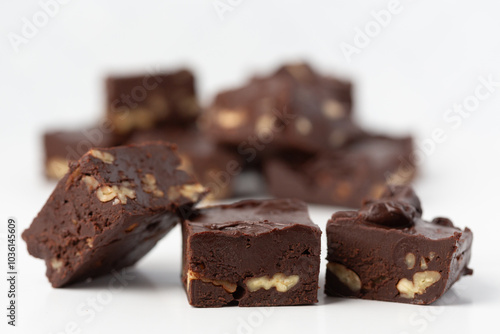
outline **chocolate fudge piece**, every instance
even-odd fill
[[[30,227],[21,235],[27,244],[29,253],[34,256],[45,260],[47,268],[47,276],[54,287],[61,287],[72,283],[101,275],[132,265],[147,253],[180,219],[179,214],[188,214],[191,207],[202,198],[206,190],[186,173],[179,169],[180,161],[173,146],[157,143],[150,143],[142,145],[117,147],[108,149],[92,149],[77,161],[71,163],[69,173],[60,180],[52,194]]]
[[[211,107],[202,117],[200,122],[205,130],[220,143],[236,145],[253,140],[258,140],[272,146],[301,149],[308,151],[327,150],[340,147],[362,132],[351,120],[351,84],[329,77],[321,76],[306,64],[285,65],[269,77],[255,78],[242,88],[224,92],[217,95]]]
[[[327,223],[328,259],[325,292],[329,295],[416,304],[429,304],[435,301],[441,296],[463,275],[469,275],[473,272],[467,267],[471,256],[472,232],[468,228],[464,230],[454,227],[451,221],[445,218],[436,218],[429,223],[421,218],[422,210],[419,200],[411,188],[402,186],[388,187],[379,199],[365,201],[360,211],[343,211],[335,213]]]
[[[97,126],[78,130],[52,131],[46,132],[43,136],[45,152],[45,175],[50,179],[60,180],[66,174],[69,169],[68,165],[70,161],[77,160],[91,148],[105,148],[119,145],[124,139],[120,136],[114,135],[110,129],[104,126]]]
[[[330,152],[322,152],[314,155],[291,151],[285,151],[264,162],[264,169],[270,192],[276,197],[294,197],[313,203],[359,208],[364,198],[380,195],[387,183],[399,185],[407,184],[413,179],[416,170],[414,166],[408,162],[413,149],[411,137],[393,138],[375,135],[365,135],[342,149]]]
[[[128,133],[134,129],[149,129],[166,122],[172,126],[180,126],[193,123],[199,114],[200,110],[195,92],[195,84],[193,75],[187,70],[181,70],[173,73],[153,73],[145,75],[122,77],[110,77],[106,79],[107,101],[107,113],[108,117],[114,125],[116,133]]]
[[[243,160],[236,152],[232,152],[228,149],[217,145],[194,127],[183,129],[175,129],[168,126],[149,130],[135,131],[129,139],[127,143],[140,143],[153,140],[157,140],[174,143],[178,146],[181,162],[181,168],[189,173],[194,174],[199,182],[211,190],[208,197],[218,199],[232,197],[235,193],[235,178],[241,173],[243,166]]]
[[[309,218],[306,204],[300,200],[279,199],[262,201],[248,200],[228,205],[207,207],[199,210],[198,214],[183,222],[183,280],[190,305],[198,307],[219,307],[228,305],[251,306],[269,306],[311,304],[317,302],[318,281],[320,258],[320,241],[321,231]]]

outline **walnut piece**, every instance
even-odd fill
[[[406,169],[402,167],[399,167],[395,172],[388,176],[387,181],[388,185],[405,185],[409,183],[413,177],[414,175],[414,169]]]
[[[237,284],[236,283],[232,283],[227,281],[210,279],[202,277],[199,273],[194,272],[190,270],[188,270],[187,275],[187,287],[188,291],[190,288],[190,284],[192,280],[200,280],[203,282],[207,283],[211,283],[216,286],[222,286],[226,291],[230,293],[234,293],[235,292],[237,288]]]
[[[360,291],[362,286],[361,281],[359,277],[354,271],[339,263],[329,262],[327,265],[327,269],[335,275],[339,280],[343,284],[348,287],[351,291],[356,292]]]
[[[99,186],[99,182],[92,176],[90,176],[86,175],[82,177],[82,181],[86,184],[89,191],[91,191],[95,190]]]
[[[147,193],[151,193],[156,197],[162,197],[164,196],[164,192],[159,189],[156,183],[156,180],[153,174],[145,174],[142,178],[141,180],[143,184],[143,190]]]
[[[428,267],[426,259],[423,257],[421,257],[420,265],[421,269],[426,270],[428,269]]]
[[[51,258],[51,263],[50,263],[52,268],[57,271],[60,271],[64,265],[64,263],[61,259],[53,258],[52,260]]]
[[[440,280],[441,276],[440,272],[434,271],[426,271],[422,272],[418,272],[413,275],[413,282],[405,278],[399,280],[396,287],[399,292],[401,297],[409,299],[415,298],[415,294],[421,294],[425,293],[427,288],[431,286]]]
[[[126,185],[120,186],[112,185],[114,186],[103,186],[97,189],[96,194],[97,197],[102,203],[110,201],[115,198],[113,205],[118,204],[127,204],[127,198],[135,199],[136,195],[134,190],[129,188]],[[124,184],[129,185],[129,182]]]
[[[305,117],[298,117],[296,121],[295,122],[295,127],[298,132],[302,135],[304,136],[308,135],[311,131],[313,126],[310,120]]]
[[[407,266],[407,269],[412,269],[414,268],[416,259],[414,254],[412,253],[407,253],[405,257],[405,262]]]
[[[173,186],[170,187],[167,194],[169,199],[173,201],[179,199],[180,197],[184,197],[193,201],[198,201],[201,194],[207,191],[205,187],[198,183],[188,184]]]
[[[276,117],[274,115],[268,114],[264,114],[257,119],[255,127],[255,130],[258,135],[263,135],[271,133],[273,129],[274,125],[276,121]]]
[[[48,160],[46,164],[46,173],[48,177],[55,179],[60,179],[65,176],[69,169],[68,164],[68,160],[64,158],[55,157],[48,159]]]
[[[335,120],[342,118],[345,116],[345,111],[343,105],[337,101],[332,99],[328,99],[323,102],[322,107],[322,111],[324,116],[330,119]]]
[[[247,118],[247,113],[243,110],[221,109],[216,112],[216,121],[219,126],[226,129],[233,129],[238,127],[244,123]]]
[[[287,276],[282,273],[277,273],[271,278],[268,277],[270,276],[266,276],[251,278],[247,280],[246,284],[250,292],[256,291],[262,288],[268,290],[274,287],[279,292],[286,292],[294,286],[299,282],[299,275],[293,275]]]
[[[93,248],[93,239],[89,237],[89,238],[86,239],[86,243],[89,248]]]
[[[113,163],[115,158],[114,157],[113,155],[107,152],[103,152],[95,149],[91,149],[89,152],[92,156],[104,162],[104,163],[111,164]]]
[[[188,172],[189,174],[193,174],[194,169],[193,168],[193,164],[191,160],[187,155],[180,153],[178,154],[181,162],[179,166],[178,165],[178,169]]]

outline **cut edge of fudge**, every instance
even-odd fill
[[[338,137],[345,125],[342,120],[350,120],[352,100],[351,95],[351,84],[343,81],[324,76],[305,64],[292,64],[283,66],[269,76],[256,77],[249,81],[241,87],[221,92],[217,94],[211,106],[201,118],[200,123],[207,133],[219,142],[231,145],[237,145],[244,141],[254,137],[261,138],[273,137],[273,146],[280,147],[287,147],[291,146],[300,149],[312,151],[335,148],[338,144]]]
[[[182,279],[190,304],[195,307],[250,306],[275,306],[312,304],[317,302],[320,256],[321,248],[320,243],[321,229],[310,220],[305,203],[299,200],[279,199],[258,201],[254,200],[246,200],[227,205],[212,206],[198,209],[198,214],[183,223],[183,270]]]
[[[106,79],[106,104],[107,117],[115,127],[115,133],[122,134],[127,134],[136,129],[150,129],[162,124],[169,124],[175,126],[182,126],[193,124],[200,113],[201,109],[196,95],[195,78],[191,71],[185,68],[172,71],[163,71],[156,73],[121,75],[109,75]]]
[[[123,143],[124,137],[113,134],[110,126],[105,120],[96,125],[80,129],[64,130],[51,130],[47,131],[43,134],[44,156],[44,172],[46,177],[51,180],[59,180],[66,174],[69,169],[69,163],[78,159],[90,149],[95,148],[107,148],[118,145]]]
[[[54,191],[31,225],[22,235],[27,244],[29,253],[34,256],[45,260],[47,268],[47,276],[54,287],[59,287],[101,275],[132,265],[153,248],[157,241],[169,232],[180,220],[189,216],[193,206],[205,196],[207,190],[193,178],[178,168],[180,164],[175,145],[151,142],[146,144],[115,147],[107,149],[92,149],[78,160],[70,164],[70,170],[66,176],[58,182]]]
[[[181,160],[181,168],[190,174],[194,175],[198,180],[201,183],[211,191],[205,200],[212,200],[228,198],[235,194],[236,190],[237,180],[244,167],[244,159],[233,149],[217,144],[211,139],[206,136],[194,126],[181,129],[173,128],[167,125],[153,129],[145,130],[136,130],[127,140],[127,144],[135,144],[155,140],[173,143],[177,145],[179,156]]]
[[[326,295],[416,304],[431,304],[440,297],[462,276],[473,274],[468,266],[471,256],[472,232],[468,227],[462,230],[454,226],[448,218],[436,218],[429,223],[421,218],[422,210],[419,199],[410,187],[398,186],[389,186],[379,199],[366,200],[359,211],[341,211],[334,214],[327,224],[328,257],[325,291]]]
[[[417,171],[414,165],[408,161],[413,148],[413,137],[391,137],[367,133],[361,137],[342,148],[338,150],[313,154],[292,150],[278,151],[264,160],[264,172],[270,192],[276,197],[281,198],[290,196],[299,198],[307,202],[356,208],[360,207],[364,198],[379,196],[387,185],[407,185],[416,177]],[[379,157],[369,147],[374,144],[387,145],[387,151]]]

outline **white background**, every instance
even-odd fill
[[[42,177],[41,133],[48,128],[80,127],[92,123],[103,114],[103,77],[108,73],[190,65],[197,73],[200,94],[206,103],[220,89],[243,83],[254,72],[266,73],[285,61],[308,59],[322,70],[355,80],[356,117],[366,127],[394,134],[413,133],[429,150],[422,157],[421,174],[415,185],[424,205],[424,217],[448,216],[460,227],[469,226],[474,232],[472,267],[475,271],[473,277],[466,277],[433,306],[418,306],[366,301],[325,298],[323,291],[323,271],[318,305],[305,307],[196,309],[188,305],[180,281],[180,230],[176,228],[130,272],[133,277],[122,290],[111,292],[107,289],[109,276],[85,285],[53,290],[45,279],[43,262],[28,256],[23,242],[19,244],[19,263],[20,269],[18,327],[8,333],[128,333],[151,332],[174,333],[331,333],[358,332],[362,333],[481,332],[492,326],[498,330],[497,320],[500,309],[498,240],[500,231],[499,202],[500,87],[496,87],[460,124],[448,122],[443,118],[449,108],[472,99],[481,77],[500,81],[500,7],[497,1],[400,1],[398,13],[382,28],[348,61],[339,47],[345,42],[355,46],[356,29],[374,28],[372,12],[387,8],[389,1],[223,1],[235,5],[221,19],[211,1],[124,1],[72,0],[58,8],[54,16],[16,52],[9,40],[15,34],[22,35],[23,19],[31,21],[43,9],[37,1],[1,1],[0,22],[0,218],[4,227],[10,216],[17,218],[19,230],[26,228],[46,200],[54,186]],[[339,208],[310,206],[312,219],[323,228],[329,216]],[[7,286],[1,274],[0,309],[5,310]],[[428,142],[436,129],[443,129],[445,140],[433,145]],[[3,238],[0,263],[6,263],[5,242]],[[2,334],[7,326],[3,310],[0,327]],[[89,306],[95,298],[97,306]]]

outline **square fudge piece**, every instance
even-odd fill
[[[72,283],[105,274],[132,265],[142,257],[181,220],[179,214],[188,212],[192,206],[202,198],[206,190],[190,176],[178,168],[181,163],[174,146],[156,143],[143,144],[145,145],[119,147],[108,149],[92,149],[77,161],[71,163],[69,173],[60,181],[44,206],[29,228],[21,235],[27,244],[29,253],[34,256],[45,260],[47,268],[46,274],[54,287],[60,287]]]
[[[335,213],[327,224],[328,260],[325,292],[329,295],[416,304],[429,304],[435,301],[447,291],[462,275],[469,275],[473,272],[468,267],[471,255],[472,233],[468,228],[464,230],[454,227],[450,220],[445,218],[435,218],[431,223],[421,219],[422,210],[419,199],[409,187],[399,187],[388,187],[379,199],[366,201],[360,211],[343,211]]]
[[[254,78],[244,87],[220,93],[216,97],[211,107],[201,118],[200,124],[219,142],[231,145],[240,145],[253,139],[277,147],[295,148],[307,151],[327,150],[340,147],[362,131],[351,121],[351,84],[334,78],[321,76],[306,64],[285,65],[271,76]]]
[[[177,144],[179,151],[179,155],[181,159],[181,168],[196,177],[198,181],[208,188],[210,192],[207,198],[216,199],[227,198],[233,196],[236,190],[236,184],[235,179],[242,172],[243,164],[243,160],[239,154],[227,148],[218,145],[195,127],[179,129],[164,126],[148,130],[139,130],[134,132],[127,142],[133,144],[141,143],[149,141],[163,141]]]
[[[409,157],[413,150],[412,137],[395,138],[367,134],[339,150],[310,155],[284,151],[264,160],[264,171],[270,192],[276,197],[293,197],[312,203],[358,208],[362,205],[363,198],[379,196],[383,191],[386,184],[405,185],[410,183],[415,174],[416,168],[409,163]]]
[[[48,179],[52,179],[59,180],[70,170],[68,165],[70,161],[77,160],[91,148],[106,148],[121,144],[123,140],[122,136],[117,136],[108,129],[103,126],[95,126],[97,127],[86,128],[78,130],[50,131],[44,134],[45,162],[45,173]]]
[[[193,123],[199,114],[200,110],[195,91],[195,83],[193,75],[187,70],[180,70],[173,73],[155,73],[124,77],[108,77],[106,81],[106,89],[107,113],[108,117],[115,127],[115,133],[126,134],[135,129],[146,129],[153,128],[159,124],[166,123],[172,126],[181,126]]]
[[[190,305],[198,307],[219,307],[228,305],[251,306],[270,306],[312,304],[317,302],[318,281],[320,258],[320,242],[321,230],[309,218],[306,204],[297,200],[281,199],[260,201],[248,200],[228,205],[214,206],[200,209],[198,213],[183,223],[183,280]]]

